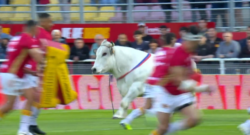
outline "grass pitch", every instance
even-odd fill
[[[48,135],[148,135],[151,130],[155,128],[152,124],[148,124],[145,119],[145,117],[141,117],[135,120],[132,124],[133,130],[129,131],[124,130],[119,124],[120,120],[118,119],[112,119],[112,110],[42,110],[38,121],[40,126],[42,130],[46,131]],[[197,127],[186,131],[177,133],[177,135],[241,135],[241,131],[238,131],[237,126],[244,121],[249,118],[245,110],[240,111],[236,110],[205,110],[203,117],[203,123]],[[10,114],[4,119],[0,121],[0,135],[16,135],[19,124],[19,119],[20,115],[19,110]],[[178,116],[174,116],[178,119],[181,118]]]

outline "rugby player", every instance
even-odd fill
[[[37,88],[39,83],[39,79],[37,76],[37,64],[34,60],[30,60],[25,69],[26,73],[27,73],[25,77],[27,81],[31,82],[26,85],[27,88],[32,88],[35,92],[35,103],[33,104],[32,111],[32,117],[30,123],[29,131],[32,133],[43,135],[46,134],[44,131],[40,130],[37,123],[37,119],[40,112],[40,109],[38,105],[40,93],[38,88]],[[51,17],[48,13],[43,13],[39,15],[39,25],[41,25],[37,27],[38,30],[36,36],[35,34],[35,38],[41,43],[39,44],[42,48],[44,52],[46,50],[46,46],[42,46],[41,42],[44,40],[52,40],[52,37],[50,33],[53,23]]]
[[[6,95],[7,102],[1,107],[0,112],[0,118],[1,118],[12,110],[17,96],[23,95],[27,100],[26,104],[22,111],[22,115],[21,119],[20,128],[17,135],[33,135],[29,131],[29,127],[32,113],[31,110],[34,100],[34,93],[33,89],[25,89],[26,83],[24,79],[25,73],[24,68],[26,64],[27,64],[29,60],[34,59],[39,65],[39,72],[43,72],[41,67],[45,66],[44,65],[44,57],[42,52],[40,48],[38,40],[33,38],[37,32],[37,23],[32,20],[26,22],[25,27],[25,31],[21,35],[13,37],[9,43],[7,49],[7,55],[8,61],[1,65],[1,81],[3,93]]]
[[[157,115],[159,123],[157,129],[151,132],[151,135],[161,135],[173,133],[182,130],[188,129],[196,126],[200,123],[201,117],[199,112],[193,103],[195,102],[195,97],[192,92],[210,92],[213,90],[211,86],[204,84],[198,86],[196,81],[191,78],[192,74],[193,74],[191,56],[195,52],[201,37],[203,36],[199,34],[199,29],[195,26],[190,26],[189,33],[185,35],[184,44],[176,49],[169,63],[169,67],[166,73],[167,76],[160,80],[158,84],[162,86],[158,86],[154,89],[162,90],[157,98],[157,103],[156,107],[157,111]],[[178,111],[185,117],[183,120],[175,122],[170,124],[171,117],[173,113]]]
[[[164,73],[166,73],[163,71],[166,71],[168,66],[167,66],[170,59],[174,51],[174,47],[173,49],[176,40],[176,36],[172,33],[167,33],[164,38],[165,38],[166,43],[165,44],[160,50],[156,52],[155,57],[155,68],[153,74],[149,77],[148,77],[145,91],[144,96],[145,100],[146,98],[145,105],[142,107],[132,111],[125,119],[120,122],[121,125],[127,130],[132,130],[130,123],[136,118],[144,114],[145,112],[150,114],[154,114],[156,113],[152,107],[153,103],[153,99],[156,93],[152,88],[159,79],[165,75]]]

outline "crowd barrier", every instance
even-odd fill
[[[197,98],[197,104],[198,108],[203,109],[247,109],[250,105],[250,83],[249,85],[250,75],[203,75],[202,82],[208,84],[212,85],[216,87],[216,91],[211,94],[204,93],[200,94],[196,94]],[[78,94],[77,100],[73,102],[66,106],[59,105],[57,108],[51,108],[54,109],[112,109],[111,100],[113,101],[115,109],[118,109],[121,99],[121,97],[117,88],[117,84],[114,78],[110,81],[109,75],[71,75],[72,83],[75,89]],[[144,98],[139,97],[131,104],[130,109],[134,109],[140,107],[144,104]],[[23,107],[25,101],[23,98],[19,98],[15,106],[15,109],[19,109]],[[0,107],[5,101],[5,99],[1,93],[0,96]]]

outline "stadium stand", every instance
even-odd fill
[[[121,12],[116,12],[114,17],[112,17],[111,16],[110,21],[114,21],[121,22],[123,21],[123,13]],[[121,7],[117,7],[116,10],[119,11],[121,10]]]
[[[100,15],[96,18],[94,18],[94,21],[109,21],[110,19],[111,18],[115,16],[115,13],[113,12],[102,12],[98,14]],[[100,11],[115,11],[115,7],[111,6],[107,6],[106,7],[102,7],[101,6]]]
[[[80,13],[70,13],[71,21],[79,21],[80,19]],[[80,7],[71,7],[70,10],[73,11],[80,11]]]
[[[62,14],[60,13],[50,13],[50,14],[53,19],[53,20],[58,21],[62,21],[63,19],[62,18]],[[50,8],[46,11],[61,11],[60,7],[48,7]]]
[[[59,4],[59,1],[57,0],[50,0],[50,4]]]
[[[31,2],[31,0],[11,0],[10,4],[30,4]]]
[[[97,17],[98,14],[96,13],[84,13],[84,17],[85,21],[93,21],[95,17]],[[99,9],[96,7],[85,7],[84,10],[87,11],[96,11]]]
[[[146,18],[146,20],[151,21],[164,21],[165,19],[165,15],[163,11],[160,11],[156,12],[151,12],[149,17]],[[159,6],[154,6],[153,5],[152,10],[161,10],[163,9]]]
[[[79,4],[80,2],[80,0],[71,0],[71,4]],[[86,4],[90,3],[90,0],[81,0],[84,1],[85,5]]]
[[[134,22],[135,21],[145,21],[148,16],[149,16],[149,12],[134,12],[133,15]],[[148,6],[135,6],[134,9],[135,11],[138,10],[149,10]]]
[[[9,21],[11,17],[12,19],[14,15],[13,13],[0,13],[1,18],[0,19],[2,21]],[[14,8],[12,7],[0,7],[0,11],[14,11]]]
[[[31,19],[31,17],[30,13],[18,13],[20,11],[29,11],[30,12],[31,11],[30,7],[17,7],[15,10],[17,13],[16,12],[12,18],[9,18],[11,22],[12,21],[26,21]]]

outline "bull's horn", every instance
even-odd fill
[[[111,42],[112,47],[115,46],[115,43],[113,42]]]

